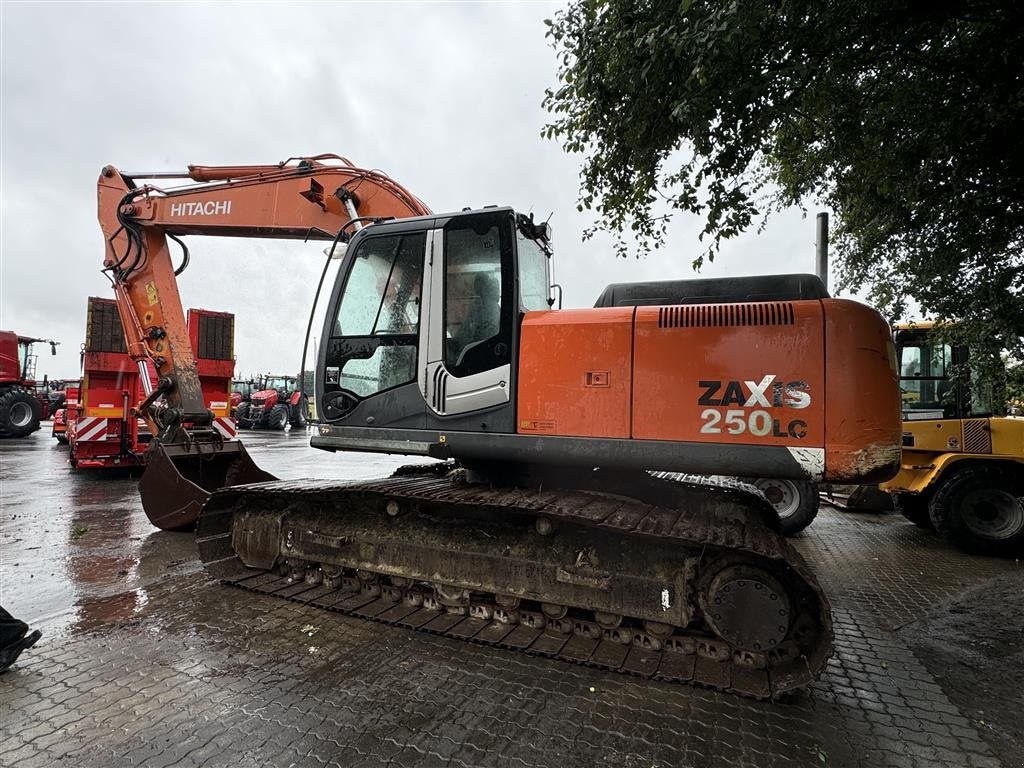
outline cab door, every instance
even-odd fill
[[[420,384],[430,413],[428,423],[451,425],[453,416],[491,412],[489,430],[510,432],[514,421],[511,403],[515,325],[518,315],[514,275],[515,249],[512,213],[506,209],[454,216],[443,227],[433,231],[428,269],[428,292],[425,297],[429,315]],[[496,422],[492,412],[496,409],[505,411]],[[484,428],[474,420],[464,428]]]

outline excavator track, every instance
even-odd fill
[[[613,478],[594,472],[584,489],[529,490],[469,484],[465,472],[442,466],[405,468],[387,479],[352,482],[283,481],[231,487],[212,494],[196,528],[201,558],[210,574],[237,587],[324,609],[470,641],[656,679],[689,683],[765,700],[805,686],[824,665],[833,646],[828,602],[804,561],[773,528],[777,520],[766,501],[739,483],[667,474],[619,473]]]

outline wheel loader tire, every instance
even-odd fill
[[[927,530],[935,530],[929,514],[929,498],[926,494],[904,493],[892,494],[894,508],[904,517],[917,526]]]
[[[41,408],[40,404],[36,398],[24,388],[16,386],[4,390],[0,395],[0,436],[17,438],[26,436],[40,428]]]
[[[291,415],[290,422],[293,428],[298,429],[305,429],[307,422],[307,405],[304,398],[300,398],[299,403],[291,409]]]
[[[243,402],[237,407],[235,417],[237,428],[242,429],[250,429],[252,426],[252,422],[249,416],[249,412],[250,408],[249,403]]]
[[[272,407],[268,420],[268,428],[279,431],[285,429],[289,421],[289,405],[280,403]]]
[[[808,527],[818,514],[820,501],[817,485],[809,481],[757,478],[748,481],[763,492],[779,515],[782,533],[787,536],[793,535]]]
[[[929,505],[929,515],[936,530],[951,543],[967,552],[987,555],[1017,557],[1024,555],[1024,474],[996,467],[973,466],[951,472],[939,485]]]

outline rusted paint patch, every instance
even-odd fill
[[[887,441],[879,443],[871,443],[859,450],[837,452],[833,455],[843,459],[830,468],[833,481],[837,482],[878,483],[893,477],[900,468],[901,450],[900,446]]]

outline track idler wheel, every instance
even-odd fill
[[[789,635],[792,619],[792,608],[789,598],[778,579],[765,570],[751,565],[738,564],[726,566],[717,571],[713,577],[706,581],[706,589],[702,591],[701,602],[706,622],[715,633],[735,648],[753,652],[767,652],[777,647]]]

